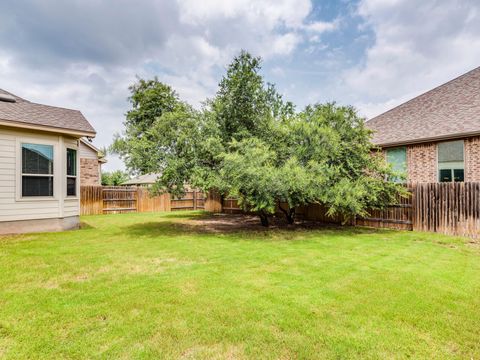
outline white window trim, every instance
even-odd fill
[[[58,201],[59,195],[58,169],[60,165],[58,146],[58,142],[39,138],[29,137],[16,137],[16,152],[15,157],[16,169],[15,200],[18,202],[52,201]],[[45,145],[53,146],[53,175],[35,174],[31,174],[35,176],[53,176],[53,196],[30,196],[22,197],[22,176],[24,175],[22,172],[22,143]]]
[[[64,162],[65,166],[64,175],[64,188],[65,192],[64,197],[67,200],[77,200],[79,199],[80,189],[80,161],[79,148],[78,146],[76,147],[72,145],[67,145],[66,147],[65,145],[64,156]],[[76,174],[75,176],[67,175],[67,149],[71,149],[76,151]],[[75,196],[67,195],[67,179],[70,178],[75,178],[76,180],[76,194]]]
[[[466,177],[467,171],[466,171],[465,150],[465,139],[461,139],[459,140],[455,140],[443,141],[436,143],[436,161],[435,165],[436,169],[436,174],[437,182],[441,182],[440,179],[440,174],[439,153],[439,144],[443,143],[454,142],[462,141],[463,162],[464,178],[463,182],[466,182]],[[453,178],[453,173],[452,175],[452,181],[450,182],[455,182]],[[460,168],[455,168],[458,169]]]

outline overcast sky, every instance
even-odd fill
[[[32,101],[81,110],[99,134],[93,143],[101,147],[109,145],[115,132],[121,131],[125,113],[128,108],[128,85],[134,81],[136,75],[147,78],[155,76],[174,87],[183,99],[198,107],[201,101],[214,95],[226,65],[241,48],[263,57],[263,75],[300,108],[309,103],[332,101],[356,106],[362,115],[371,117],[480,65],[480,0],[364,0],[350,1],[268,0],[110,0],[39,0],[35,1],[3,0],[0,15],[0,87]],[[105,169],[110,170],[123,167],[119,159],[110,157]]]

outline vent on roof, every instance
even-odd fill
[[[14,96],[7,94],[0,93],[0,101],[7,102],[16,102],[16,100]]]

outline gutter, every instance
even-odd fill
[[[480,136],[480,131],[469,132],[456,134],[445,135],[433,137],[425,138],[410,140],[394,142],[384,143],[374,143],[374,145],[383,148],[393,147],[400,146],[411,145],[430,142],[437,142],[442,141],[459,139],[476,136]]]

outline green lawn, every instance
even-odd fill
[[[480,358],[480,248],[466,240],[433,234],[352,229],[282,230],[211,233],[197,231],[192,225],[201,213],[171,213],[167,214],[132,214],[84,217],[84,229],[71,232],[0,237],[0,358],[140,358],[229,359],[371,358]]]

